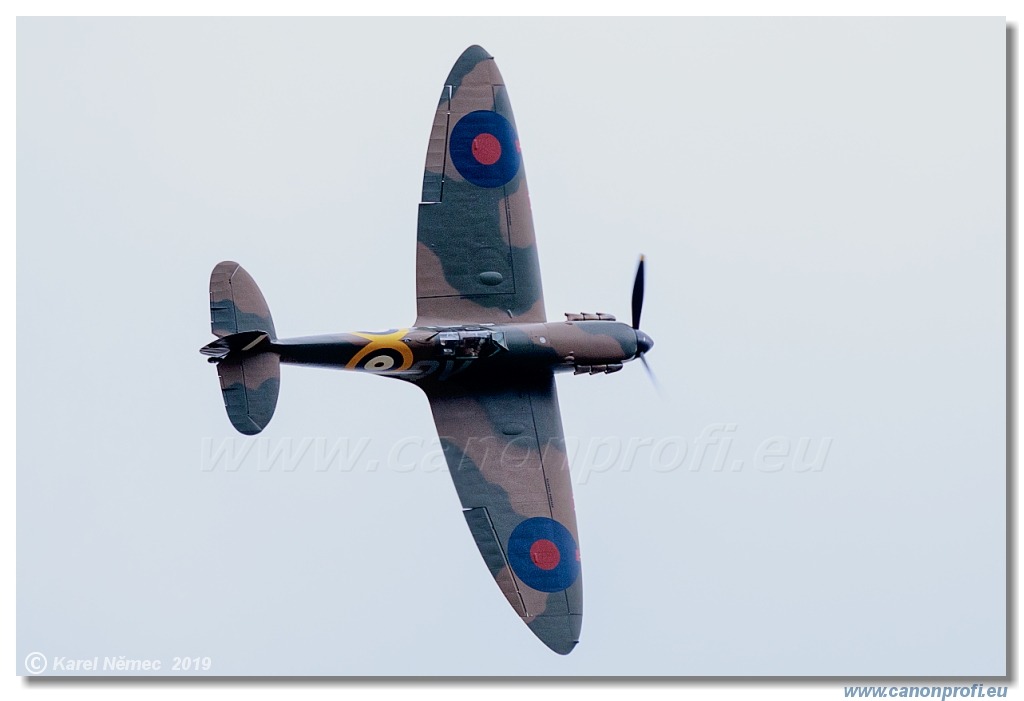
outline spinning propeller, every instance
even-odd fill
[[[652,369],[645,358],[645,354],[653,348],[653,340],[640,329],[640,324],[644,295],[644,281],[645,259],[641,254],[636,274],[632,294],[632,326],[637,336],[637,354],[656,389],[660,389]]]

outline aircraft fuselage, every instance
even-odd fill
[[[378,332],[354,332],[272,340],[266,350],[279,354],[282,363],[305,365],[363,371],[413,382],[442,382],[454,376],[536,370],[569,371],[592,374],[616,371],[654,344],[649,337],[626,324],[610,320],[568,320],[562,322],[415,327]]]

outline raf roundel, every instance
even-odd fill
[[[581,572],[577,545],[572,535],[564,525],[547,517],[534,517],[521,522],[513,531],[509,539],[508,552],[509,563],[517,576],[524,584],[536,590],[551,593],[565,590],[575,582]]]
[[[362,360],[357,363],[356,367],[372,372],[384,372],[399,367],[403,364],[403,359],[399,350],[390,348],[382,348],[368,355]]]
[[[480,187],[489,188],[499,187],[511,181],[520,169],[521,157],[515,129],[506,118],[493,111],[481,110],[464,115],[457,123],[450,133],[449,149],[452,162],[460,175],[469,182]]]

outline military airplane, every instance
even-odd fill
[[[578,532],[554,373],[611,374],[651,350],[654,341],[640,329],[645,267],[641,256],[632,292],[632,325],[625,324],[604,313],[567,313],[565,320],[547,321],[530,205],[518,136],[506,88],[492,57],[477,45],[460,55],[445,83],[430,131],[418,218],[416,264],[418,316],[413,326],[380,332],[357,332],[279,339],[268,306],[252,277],[236,262],[220,262],[209,279],[212,332],[218,338],[200,350],[217,368],[228,417],[235,428],[246,436],[259,433],[272,418],[279,392],[281,363],[361,371],[411,382],[425,391],[468,526],[485,562],[508,602],[538,638],[558,654],[568,654],[578,642],[582,618],[582,587]]]

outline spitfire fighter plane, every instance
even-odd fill
[[[212,333],[219,338],[200,350],[217,368],[228,417],[238,432],[253,436],[268,425],[278,400],[281,363],[362,371],[411,382],[425,391],[468,526],[485,562],[510,604],[538,638],[557,653],[568,654],[578,642],[582,617],[582,589],[579,541],[554,373],[594,374],[615,372],[652,349],[652,339],[639,329],[645,267],[641,257],[633,289],[631,326],[603,313],[566,314],[565,320],[546,320],[531,211],[518,135],[504,82],[490,54],[474,45],[461,54],[445,82],[430,133],[419,213],[416,256],[417,318],[413,326],[374,333],[359,332],[279,339],[266,301],[251,276],[235,262],[220,262],[210,278]]]

